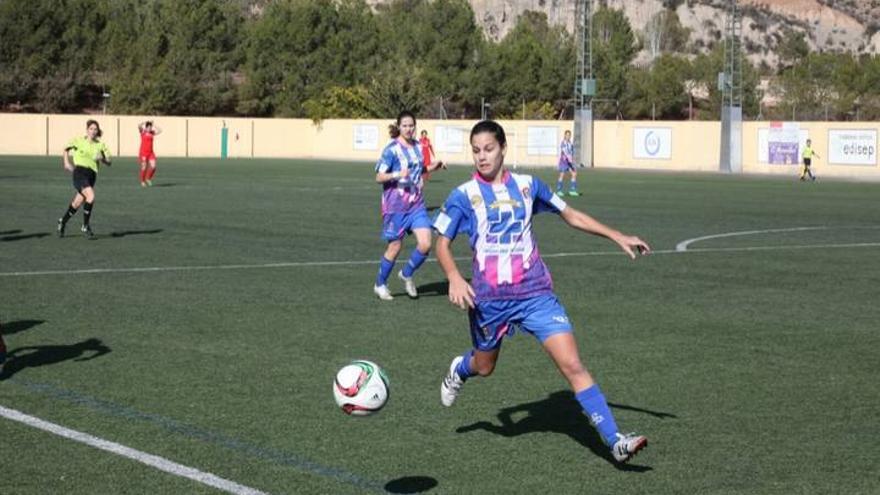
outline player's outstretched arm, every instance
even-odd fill
[[[456,265],[451,248],[451,240],[441,234],[436,241],[435,251],[438,261],[446,276],[449,283],[448,296],[451,303],[463,309],[473,308],[475,293],[469,283],[463,278]]]
[[[607,238],[616,243],[630,258],[635,259],[637,254],[649,254],[651,250],[649,245],[636,236],[626,235],[610,227],[603,224],[589,215],[585,213],[568,206],[562,211],[560,215],[567,224],[579,230],[592,234]]]

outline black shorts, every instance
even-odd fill
[[[93,170],[85,167],[75,166],[73,173],[73,185],[77,192],[81,192],[85,188],[92,187],[95,185],[97,178],[97,173]]]
[[[810,167],[811,163],[811,158],[804,158],[803,161],[804,166],[806,167]]]

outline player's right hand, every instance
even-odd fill
[[[462,278],[449,280],[448,296],[451,303],[464,310],[471,308],[474,308],[474,302],[475,294],[473,288]]]

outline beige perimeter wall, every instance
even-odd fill
[[[388,140],[387,130],[390,120],[328,120],[318,124],[306,119],[260,119],[246,118],[48,115],[26,114],[0,114],[0,155],[60,155],[66,143],[75,136],[84,134],[86,119],[97,119],[104,133],[103,139],[117,156],[136,156],[139,145],[137,123],[150,119],[163,131],[155,140],[155,151],[160,160],[164,157],[221,157],[222,129],[227,128],[227,158],[291,158],[374,162]],[[720,123],[692,121],[597,121],[594,125],[594,163],[596,167],[710,172],[719,170]],[[796,124],[802,141],[810,137],[817,154],[813,168],[819,176],[880,180],[880,163],[877,158],[879,122],[803,122]],[[573,129],[572,121],[517,121],[501,121],[508,135],[507,164],[515,166],[556,166],[559,143],[564,131]],[[419,120],[419,130],[427,130],[439,157],[453,164],[470,164],[468,140],[470,128],[477,121],[459,120]],[[799,164],[767,164],[767,134],[771,122],[745,122],[742,128],[742,172],[793,176],[799,174]],[[841,145],[841,139],[858,139],[856,165]]]

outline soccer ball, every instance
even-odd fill
[[[342,368],[337,372],[333,386],[333,392],[336,403],[346,414],[358,416],[367,416],[380,410],[385,404],[389,396],[389,385],[387,375],[376,363],[365,360],[355,360]]]

